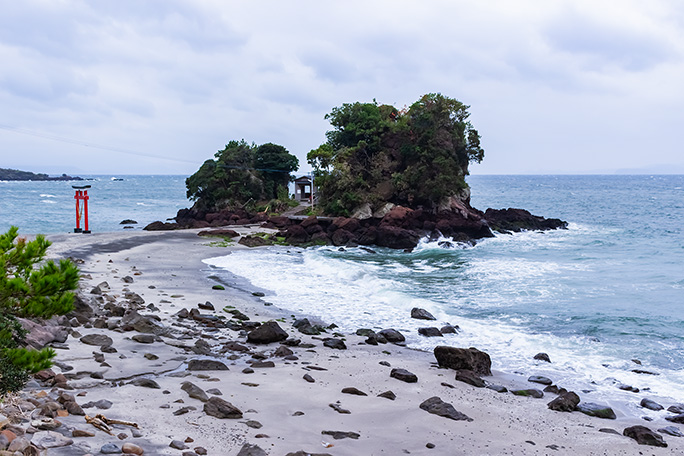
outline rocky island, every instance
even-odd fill
[[[53,177],[43,173],[35,173],[31,172],[5,168],[0,168],[0,181],[80,181],[85,179],[75,176],[70,176],[66,174],[62,174],[61,176]]]
[[[313,167],[315,210],[307,209],[305,216],[289,217],[277,213],[287,208],[287,185],[290,174],[297,166],[297,159],[281,146],[270,144],[250,146],[244,141],[232,141],[187,180],[187,196],[196,202],[192,208],[179,210],[173,223],[154,222],[145,230],[164,230],[254,224],[279,231],[273,237],[245,240],[253,246],[277,242],[299,245],[370,245],[411,250],[424,236],[433,239],[452,238],[444,244],[447,248],[452,241],[471,243],[479,239],[493,236],[492,230],[504,233],[565,228],[567,222],[535,216],[522,209],[488,210],[484,213],[470,205],[470,189],[465,180],[470,162],[480,162],[484,156],[479,134],[468,120],[468,106],[440,94],[427,94],[409,108],[399,110],[393,106],[370,103],[351,103],[335,108],[326,117],[334,128],[327,133],[328,141],[308,154],[308,162]]]

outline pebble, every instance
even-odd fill
[[[112,443],[107,443],[101,447],[100,452],[104,454],[119,454],[122,452],[120,448],[116,445]]]
[[[172,448],[180,450],[188,449],[189,447],[183,442],[179,440],[172,440],[170,444],[168,445]]]

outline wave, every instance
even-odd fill
[[[45,198],[56,198],[56,196],[55,195],[47,194],[40,194],[40,197]]]
[[[48,199],[44,200],[41,200],[42,203],[52,204],[56,204],[56,201],[51,200],[47,200]]]

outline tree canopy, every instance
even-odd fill
[[[35,372],[49,367],[51,358],[56,354],[49,347],[38,351],[23,348],[24,338],[26,333],[16,317],[31,317],[48,318],[54,315],[62,315],[72,310],[74,297],[72,290],[76,289],[78,282],[78,269],[70,260],[62,260],[57,264],[51,260],[36,268],[36,264],[42,261],[50,244],[43,236],[39,235],[32,242],[18,236],[17,227],[11,227],[7,233],[0,235],[0,396],[8,392],[21,389],[28,378],[28,373]]]
[[[314,170],[321,205],[327,213],[346,215],[366,202],[373,207],[386,202],[413,207],[436,208],[444,199],[458,194],[461,189],[468,188],[465,180],[470,162],[481,162],[484,152],[480,145],[480,136],[468,120],[469,107],[454,99],[435,93],[425,95],[408,108],[401,110],[389,105],[379,105],[375,100],[371,103],[350,103],[334,108],[326,117],[334,128],[326,134],[327,142],[307,154],[307,160]]]
[[[258,146],[241,141],[231,140],[223,150],[216,151],[215,158],[204,162],[198,171],[186,179],[187,197],[198,202],[201,209],[211,210],[245,204],[251,200],[255,202],[276,199],[283,188],[287,188],[291,173],[299,167],[298,158],[290,154],[284,146],[269,143]]]

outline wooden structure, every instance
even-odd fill
[[[301,202],[307,202],[312,203],[316,190],[315,186],[313,184],[311,176],[302,176],[295,179],[294,182],[294,186],[295,190],[294,197],[295,200]]]

